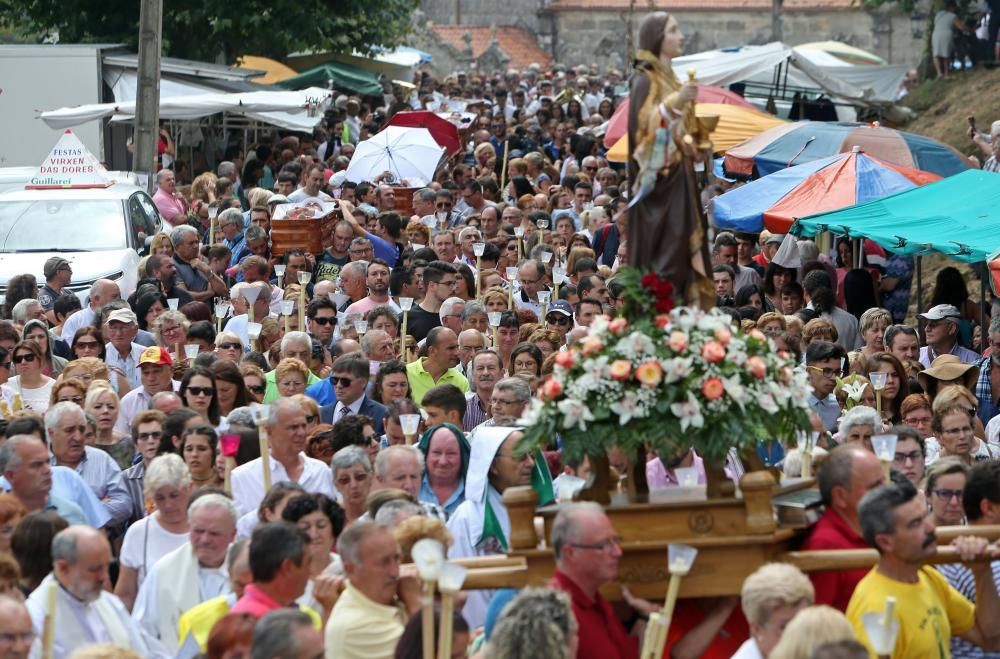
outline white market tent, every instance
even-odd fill
[[[821,91],[832,98],[852,105],[885,106],[893,104],[909,67],[901,65],[852,65],[824,51],[792,47],[779,41],[759,46],[745,46],[707,51],[676,58],[672,61],[674,70],[681,80],[687,80],[687,71],[694,68],[699,83],[723,86],[738,82],[746,82],[777,89],[788,87]]]

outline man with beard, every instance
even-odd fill
[[[375,258],[367,265],[366,282],[368,292],[367,296],[351,304],[346,308],[345,313],[349,315],[355,314],[365,318],[370,310],[379,305],[390,305],[398,314],[402,311],[389,296],[390,268],[384,260]]]
[[[952,545],[974,575],[976,587],[976,604],[972,603],[959,593],[935,568],[924,563],[937,552],[935,529],[930,513],[910,482],[902,481],[875,488],[866,494],[859,505],[860,525],[866,541],[879,552],[878,563],[857,585],[846,612],[859,640],[874,654],[863,620],[866,614],[884,615],[886,597],[894,597],[896,602],[894,617],[900,627],[892,657],[918,657],[947,656],[951,636],[957,636],[985,650],[1000,650],[1000,600],[988,560],[988,541],[983,537],[961,536],[954,539]]]
[[[155,640],[148,638],[139,625],[134,624],[121,600],[104,589],[109,581],[108,571],[111,560],[111,547],[104,533],[86,526],[70,526],[56,535],[52,543],[53,572],[47,576],[29,597],[26,604],[31,616],[35,634],[41,639],[52,588],[57,583],[54,634],[54,659],[65,659],[78,648],[95,643],[111,643],[131,650],[143,657],[170,657],[173,653],[166,653]]]

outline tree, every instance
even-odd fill
[[[409,30],[411,13],[417,8],[419,0],[378,0],[377,6],[363,0],[246,0],[233,4],[201,0],[168,0],[163,8],[163,55],[215,62],[220,56],[228,63],[242,55],[250,54],[281,58],[293,52],[304,50],[371,53],[378,48],[396,46]],[[96,4],[93,0],[0,0],[0,23],[24,33],[58,33],[61,43],[121,43],[136,48],[140,0],[104,0]]]

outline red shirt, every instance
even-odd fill
[[[269,612],[284,607],[262,591],[258,587],[253,584],[248,584],[245,589],[243,597],[230,609],[230,613],[247,613],[257,618],[261,618]]]
[[[748,624],[738,604],[727,619],[708,647],[699,659],[730,659],[749,636]],[[697,599],[681,599],[677,603],[668,633],[664,657],[670,658],[671,649],[693,630],[703,622],[708,611],[699,604]]]
[[[615,615],[611,606],[599,593],[592,599],[588,596],[566,575],[557,570],[549,586],[566,592],[571,597],[573,613],[579,627],[579,647],[576,659],[637,659],[639,655],[639,638],[629,635],[622,624]]]
[[[814,527],[801,548],[805,550],[848,549],[866,549],[870,547],[863,537],[851,528],[840,514],[828,508]],[[855,588],[862,578],[870,572],[870,567],[851,570],[823,571],[810,572],[809,576],[815,588],[816,604],[825,604],[845,612]]]

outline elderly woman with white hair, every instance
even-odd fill
[[[183,545],[189,538],[189,526],[187,506],[191,490],[191,477],[185,462],[177,454],[166,454],[154,458],[147,467],[144,478],[144,493],[147,500],[152,502],[155,512],[131,525],[125,535],[120,554],[121,568],[115,593],[131,611],[140,586],[151,568],[160,558]]]
[[[860,442],[869,450],[873,450],[871,440],[872,436],[883,432],[884,426],[881,418],[877,410],[866,406],[855,406],[845,413],[840,419],[837,436],[839,443]]]
[[[335,453],[331,461],[331,468],[334,487],[339,495],[341,505],[345,514],[345,525],[357,520],[366,513],[366,500],[372,486],[372,466],[367,453],[364,449],[358,446],[351,445],[341,449]]]
[[[815,600],[815,591],[810,579],[796,567],[782,563],[767,563],[744,580],[741,591],[741,607],[749,625],[750,638],[742,644],[731,659],[762,659],[768,657],[781,638],[784,628],[798,612],[812,605]]]
[[[157,345],[170,351],[175,361],[184,356],[183,347],[187,340],[187,332],[191,322],[179,311],[168,310],[159,315],[153,323],[152,329]]]

